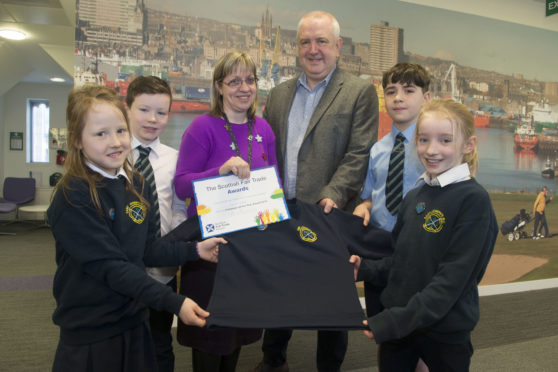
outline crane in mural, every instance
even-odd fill
[[[455,101],[460,102],[460,95],[457,87],[456,80],[456,68],[455,64],[452,63],[446,73],[443,80],[444,83],[447,83],[448,77],[450,77],[451,95],[451,99]]]

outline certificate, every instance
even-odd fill
[[[276,171],[273,166],[250,170],[250,177],[246,179],[240,179],[234,175],[217,176],[193,181],[194,193],[202,236],[204,239],[209,237],[222,235],[234,231],[246,229],[253,227],[265,228],[266,225],[291,218],[290,217]]]

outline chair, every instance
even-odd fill
[[[4,179],[3,196],[0,200],[0,213],[10,213],[15,211],[15,221],[18,221],[18,213],[19,205],[30,202],[30,201],[34,200],[35,194],[35,178],[26,178],[8,177]],[[14,233],[0,232],[0,234],[16,235]]]

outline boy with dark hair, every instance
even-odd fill
[[[424,170],[417,157],[414,142],[415,127],[417,118],[423,105],[430,100],[430,77],[427,71],[420,65],[411,63],[399,63],[383,74],[382,84],[384,91],[386,110],[393,121],[391,132],[375,143],[371,149],[367,174],[361,197],[364,201],[355,208],[354,213],[363,218],[366,226],[369,222],[380,228],[391,231],[395,223],[399,204],[406,192],[415,187],[415,183]],[[393,159],[395,153],[402,155]],[[397,164],[393,163],[398,160]]]
[[[406,193],[417,186],[416,181],[425,170],[418,158],[414,139],[416,122],[423,105],[430,100],[430,77],[428,73],[422,66],[412,63],[399,63],[383,74],[382,84],[384,92],[386,110],[393,122],[391,132],[374,144],[370,151],[369,163],[366,178],[361,195],[363,202],[356,207],[353,213],[364,219],[364,226],[369,223],[384,230],[391,231],[395,224],[400,203]],[[365,299],[368,316],[372,316],[382,310],[379,298],[382,289],[365,282]],[[422,362],[418,362],[420,371]]]
[[[160,235],[164,235],[186,219],[187,205],[176,196],[173,185],[174,176],[178,154],[177,150],[161,143],[159,137],[167,126],[172,99],[171,91],[166,81],[154,76],[138,76],[128,87],[126,99],[127,108],[132,136],[132,153],[134,165],[156,192],[151,195],[151,204],[159,218]],[[152,338],[155,346],[159,372],[174,371],[174,356],[172,348],[172,341],[171,330],[173,319],[173,314],[150,309],[150,325],[152,333]],[[176,290],[176,277],[177,267],[147,268],[150,276]]]

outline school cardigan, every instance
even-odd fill
[[[200,259],[194,243],[186,243],[179,227],[162,238],[155,239],[154,226],[150,214],[135,196],[124,189],[127,180],[119,178],[114,179],[102,178],[97,189],[103,213],[102,216],[92,203],[86,180],[71,180],[66,196],[62,190],[58,189],[47,212],[48,218],[56,243],[56,257],[57,269],[53,284],[53,292],[57,304],[53,316],[54,323],[60,326],[60,339],[67,344],[87,344],[105,339],[137,326],[148,318],[147,305],[156,309],[178,314],[185,297],[174,293],[171,289],[146,275],[144,266],[163,266],[178,265],[190,260]]]
[[[375,260],[392,254],[390,233],[371,226],[363,226],[361,218],[337,209],[325,215],[322,206],[293,200],[288,203],[291,219],[269,225],[262,232],[256,228],[235,232],[224,236],[228,243],[220,250],[214,287],[208,309],[211,315],[208,319],[208,327],[270,328],[325,329],[361,329],[365,318],[356,291],[353,265],[349,263],[350,254],[358,254]]]
[[[414,332],[423,334],[440,342],[451,343],[463,343],[470,340],[470,333],[479,320],[479,299],[477,286],[482,278],[492,253],[498,231],[498,226],[488,193],[473,178],[442,187],[425,185],[409,192],[404,198],[393,233],[395,243],[393,257],[374,262],[363,260],[357,278],[379,285],[387,284],[380,298],[385,310],[367,320],[377,343],[402,338]]]

